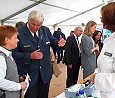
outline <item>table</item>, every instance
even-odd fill
[[[64,92],[62,93],[56,97],[54,98],[67,98],[69,97],[65,97],[65,93]],[[86,97],[89,98],[95,98],[93,97]],[[99,98],[99,97],[98,96],[98,98]]]
[[[78,86],[83,84],[83,82],[84,82],[90,78],[93,74],[91,74],[91,75],[79,82],[77,82],[79,83],[75,85],[79,85]],[[62,93],[55,97],[56,98],[67,98],[69,97],[65,97],[65,92]],[[97,90],[95,94],[98,98],[101,98],[100,95],[99,91]],[[86,97],[89,98],[95,98],[93,97]]]
[[[92,76],[94,75],[92,74],[90,75],[84,79],[80,81],[78,81],[78,84],[83,84],[86,80],[90,79],[91,75]]]

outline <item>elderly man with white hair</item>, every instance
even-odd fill
[[[63,46],[62,47],[65,45],[65,40],[62,38],[61,37],[59,43],[52,35],[48,27],[42,26],[44,19],[42,13],[34,10],[30,12],[28,17],[28,21],[25,26],[18,28],[19,36],[18,35],[19,41],[18,46],[13,52],[13,56],[18,66],[19,75],[22,76],[23,74],[26,75],[27,73],[29,74],[31,79],[29,87],[25,95],[25,98],[48,98],[49,87],[51,78],[52,78],[52,70],[50,56],[50,46],[53,47]]]

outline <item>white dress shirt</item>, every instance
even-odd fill
[[[16,83],[16,82],[5,79],[7,67],[5,58],[1,55],[0,56],[0,88],[4,90],[11,91],[17,91],[21,89],[21,87],[20,83]],[[12,61],[13,59],[11,53],[11,52],[4,48],[0,46],[0,51],[4,52],[7,56],[11,58]]]
[[[74,34],[74,36],[76,40],[79,50],[79,53],[81,53],[80,45],[78,37]]]
[[[31,30],[29,28],[28,23],[27,26],[32,35],[34,38],[34,32],[31,32]],[[39,31],[35,32],[38,38],[39,38],[38,32]]]

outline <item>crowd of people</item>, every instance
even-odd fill
[[[20,22],[16,23],[15,27],[6,25],[1,25],[0,28],[0,98],[14,98],[20,98],[21,90],[25,90],[27,87],[27,83],[23,81],[25,80],[27,74],[29,74],[29,86],[25,94],[24,98],[48,98],[50,83],[52,76],[52,64],[50,50],[52,46],[54,54],[57,59],[57,65],[62,61],[67,67],[67,75],[66,86],[67,88],[77,83],[79,73],[80,65],[83,69],[83,78],[85,78],[92,74],[91,79],[95,86],[100,92],[102,98],[115,98],[115,81],[114,77],[115,67],[115,48],[114,44],[115,40],[115,2],[111,2],[101,8],[101,14],[102,16],[101,21],[103,24],[103,28],[110,30],[113,33],[108,38],[104,40],[104,43],[101,42],[102,32],[97,30],[96,29],[98,24],[94,21],[90,21],[86,24],[84,29],[78,26],[74,30],[70,32],[70,36],[66,39],[65,35],[59,27],[56,32],[55,30],[53,36],[48,27],[42,25],[44,20],[43,14],[41,12],[34,10],[29,13],[28,18],[28,23]],[[81,44],[79,38],[82,34]]]

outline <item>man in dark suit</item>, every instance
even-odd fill
[[[62,61],[63,57],[63,49],[59,47],[60,48],[55,49],[54,47],[54,53],[55,57],[57,52],[58,57],[57,62],[57,64],[61,63],[59,62]],[[60,40],[60,36],[66,40],[64,32],[63,34],[60,27],[59,29],[58,27],[57,31],[54,32],[53,36],[59,41]]]
[[[25,98],[48,98],[48,93],[49,89],[50,81],[52,77],[52,70],[50,56],[50,46],[54,47],[63,46],[65,45],[65,40],[62,38],[61,37],[59,42],[52,36],[50,31],[47,27],[43,26],[42,25],[44,19],[42,13],[39,12],[34,10],[30,12],[28,18],[28,22],[25,26],[18,28],[19,36],[18,35],[19,42],[17,47],[13,52],[13,56],[18,66],[19,76],[20,74],[20,76],[24,74],[26,75],[27,73],[29,74],[31,79],[29,87],[27,90],[26,95],[25,93]]]
[[[66,44],[65,46],[64,61],[66,66],[67,64],[67,75],[66,86],[67,88],[71,86],[76,84],[77,82],[79,71],[79,70],[81,63],[80,50],[80,46],[78,38],[82,33],[83,32],[81,27],[76,27],[74,31],[74,34],[73,34],[67,38]]]

